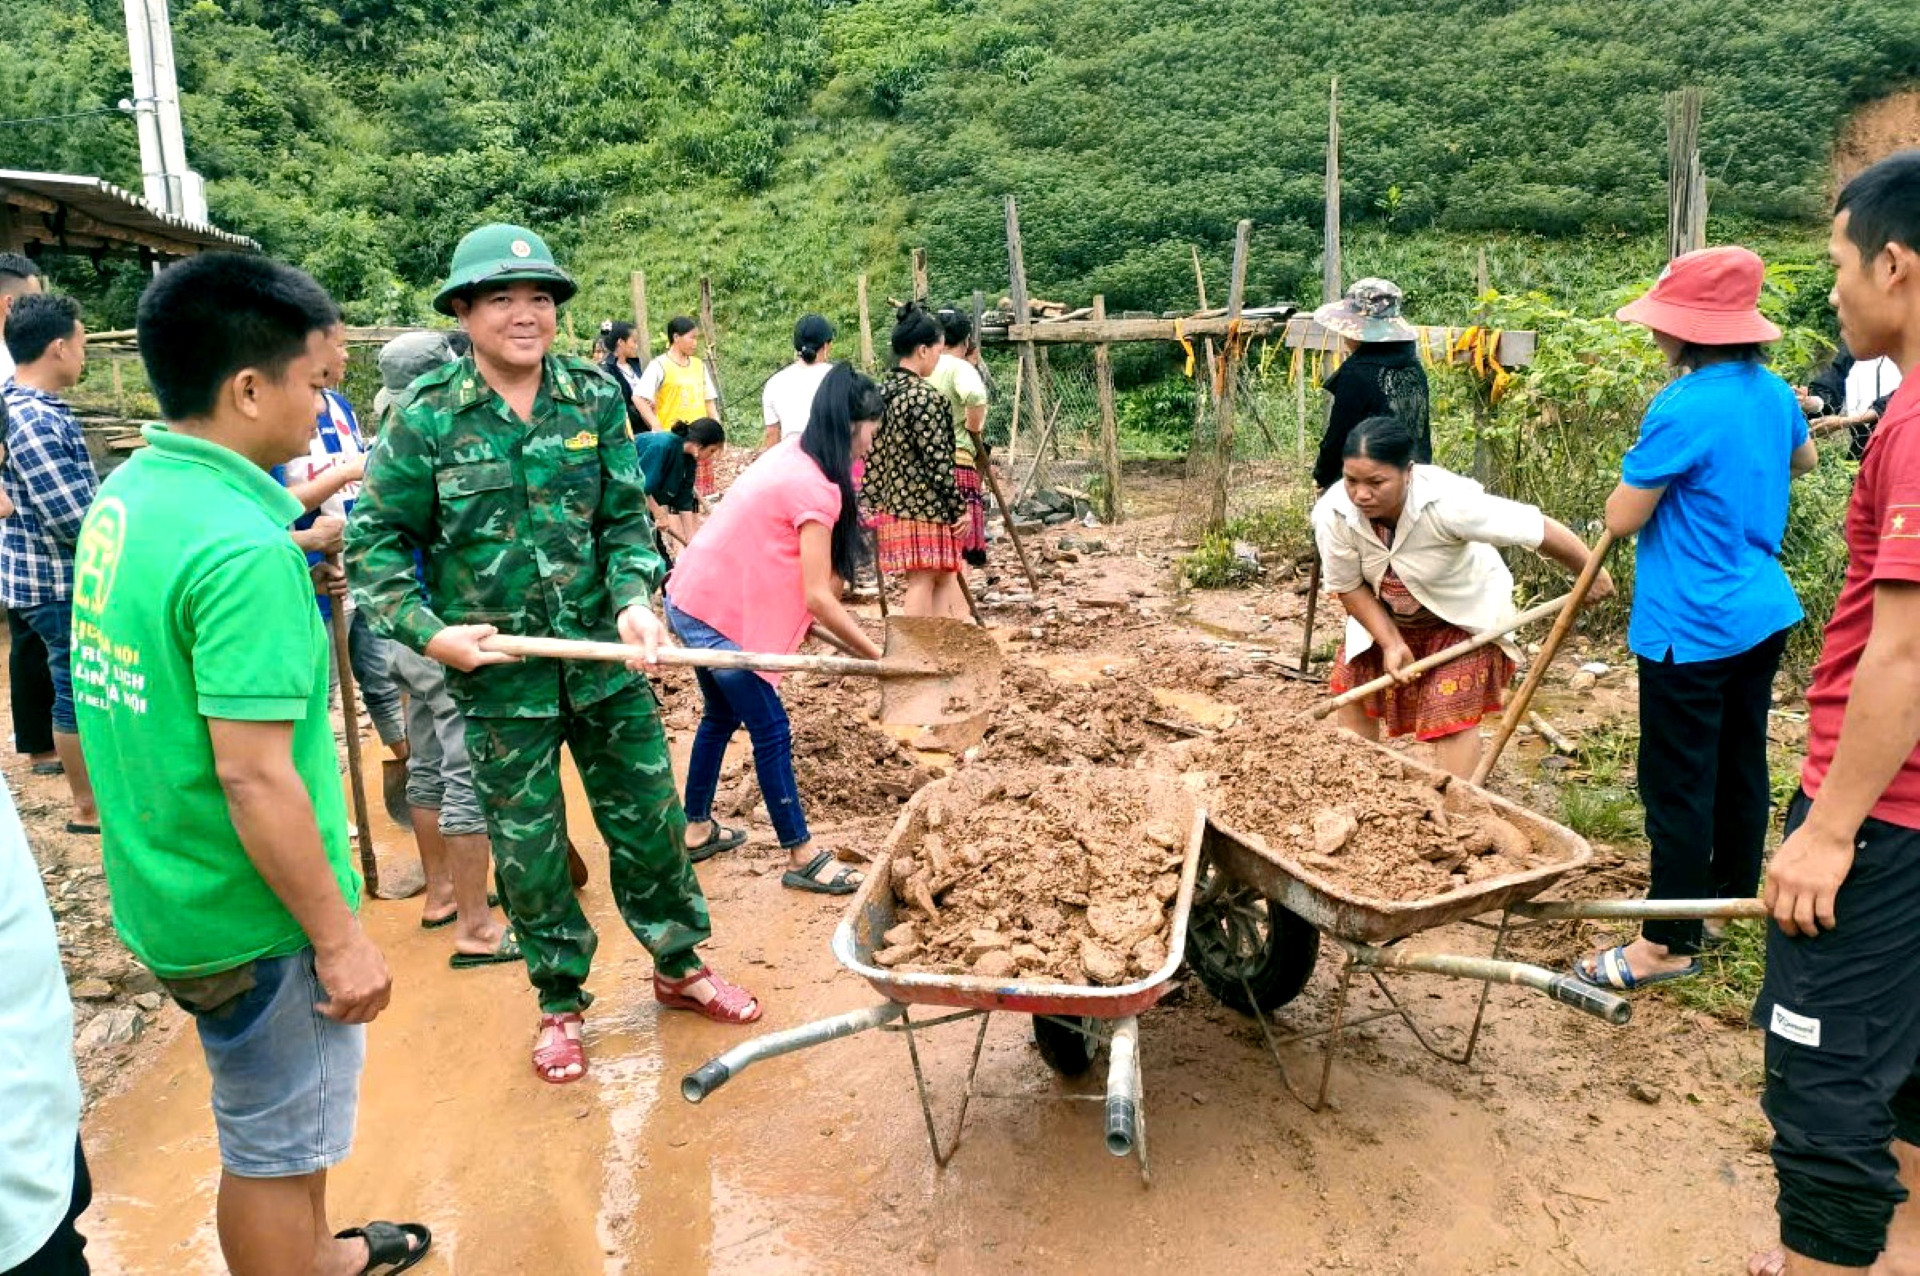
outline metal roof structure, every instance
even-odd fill
[[[0,169],[0,251],[24,251],[29,243],[48,244],[56,250],[86,253],[130,252],[145,256],[187,256],[210,250],[259,252],[257,241],[210,225],[187,221],[164,212],[124,188],[96,177]]]

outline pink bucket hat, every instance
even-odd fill
[[[1732,246],[1701,249],[1672,259],[1648,293],[1616,311],[1616,319],[1639,324],[1696,345],[1734,345],[1778,341],[1782,331],[1758,312],[1757,305],[1764,277],[1764,264],[1758,255],[1743,247]]]

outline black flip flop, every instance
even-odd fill
[[[458,914],[457,910],[441,918],[432,920],[422,919],[419,924],[421,929],[430,930],[436,930],[453,924],[458,918]],[[487,900],[489,909],[499,907],[499,896],[494,893],[489,893]]]
[[[739,829],[730,829],[716,822],[707,839],[697,846],[691,846],[687,848],[690,861],[697,864],[718,854],[739,847],[747,840],[746,831]]]
[[[852,894],[859,889],[860,882],[847,880],[860,871],[854,867],[844,867],[828,881],[821,881],[815,876],[821,867],[835,859],[830,851],[819,852],[803,869],[789,869],[782,876],[782,886],[799,891],[837,896]]]
[[[64,775],[64,765],[58,761],[33,763],[30,768],[31,774],[38,776],[59,776]]]
[[[449,964],[452,969],[461,970],[500,964],[510,964],[524,961],[524,955],[510,930],[503,937],[500,943],[493,952],[480,954],[455,952],[450,958]]]
[[[416,1223],[397,1224],[375,1220],[360,1228],[352,1228],[336,1234],[336,1239],[364,1238],[369,1246],[369,1261],[360,1271],[360,1276],[393,1276],[414,1266],[427,1254],[432,1242],[431,1232],[425,1225]]]
[[[85,824],[74,821],[68,821],[65,826],[65,830],[68,834],[97,836],[101,834],[101,827],[97,824]]]

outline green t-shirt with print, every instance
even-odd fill
[[[255,959],[298,951],[309,940],[257,871],[236,833],[215,767],[207,719],[293,723],[293,761],[311,801],[329,863],[349,906],[357,906],[361,886],[349,847],[345,805],[328,712],[327,650],[303,553],[290,540],[289,525],[302,508],[270,475],[229,448],[149,425],[144,447],[103,482],[76,545],[72,673],[82,747],[103,821],[103,856],[117,931],[136,956],[161,978],[184,979],[217,973]]]

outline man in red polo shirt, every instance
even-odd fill
[[[1849,183],[1838,200],[1829,249],[1838,274],[1832,296],[1847,346],[1863,359],[1887,355],[1907,376],[1865,452],[1846,522],[1850,561],[1809,694],[1809,740],[1801,791],[1789,807],[1786,841],[1770,864],[1763,895],[1771,911],[1765,981],[1753,1015],[1766,1034],[1765,1110],[1772,1124],[1784,1264],[1756,1259],[1755,1271],[1920,1273],[1920,1167],[1920,376],[1920,152],[1911,150],[1885,160]]]

